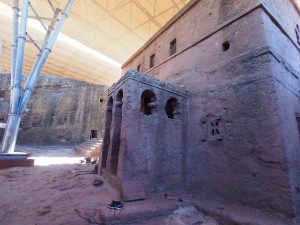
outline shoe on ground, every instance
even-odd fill
[[[123,208],[124,204],[120,201],[115,201],[113,200],[111,204],[108,205],[108,208],[116,210],[121,210]]]

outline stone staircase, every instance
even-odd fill
[[[73,147],[73,150],[78,154],[82,155],[88,161],[89,159],[89,161],[93,159],[94,160],[98,160],[100,153],[102,145],[103,139],[101,138],[93,138],[91,139]]]

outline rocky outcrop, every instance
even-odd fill
[[[37,145],[60,144],[71,145],[69,144],[80,143],[90,138],[90,136],[101,136],[103,124],[103,105],[106,86],[100,85],[92,84],[77,80],[53,76],[41,76],[31,96],[26,112],[22,117],[21,128],[18,137],[17,144],[33,144]],[[0,74],[0,122],[6,122],[9,109],[10,87],[10,76],[6,74]],[[2,140],[4,130],[0,128],[0,137]],[[23,75],[22,81],[23,87],[27,77]]]

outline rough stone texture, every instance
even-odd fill
[[[90,138],[91,130],[98,130],[98,136],[102,136],[103,118],[104,116],[102,107],[104,103],[100,103],[100,99],[104,99],[105,91],[105,86],[86,83],[81,81],[53,76],[41,76],[32,94],[28,106],[29,112],[24,115],[21,124],[21,129],[18,136],[17,144],[33,144],[37,145],[58,144],[58,143],[68,145],[82,142]],[[9,108],[10,88],[10,75],[0,74],[0,122],[6,122]],[[2,140],[4,129],[0,129],[0,139]],[[22,79],[23,87],[27,77],[25,75]]]
[[[141,164],[154,169],[142,170],[137,173],[132,169],[136,165],[118,167],[117,176],[121,179],[140,180],[146,184],[146,190],[162,191],[166,188],[186,188],[205,197],[218,199],[219,201],[239,203],[262,210],[280,214],[295,219],[296,223],[300,224],[300,143],[299,139],[300,121],[299,86],[300,67],[300,47],[296,42],[295,25],[300,17],[288,0],[272,1],[259,1],[217,0],[213,1],[203,0],[201,1],[192,1],[189,8],[185,8],[180,15],[168,24],[137,53],[123,65],[123,74],[127,75],[126,70],[135,69],[141,63],[141,71],[155,78],[183,87],[189,91],[187,100],[188,104],[183,104],[183,110],[188,113],[186,127],[165,127],[162,132],[161,123],[167,124],[164,120],[152,121],[148,126],[136,115],[123,113],[122,126],[129,128],[121,132],[121,146],[125,145],[125,154],[120,150],[120,166],[126,161],[121,154],[130,155],[132,162],[138,161],[141,154],[133,154],[134,147],[126,145],[127,142],[143,143],[144,155],[149,154]],[[169,57],[169,44],[176,37],[177,53]],[[182,136],[187,144],[177,143],[178,132],[185,129]],[[149,68],[149,57],[155,53],[154,67]],[[135,85],[135,94],[141,96],[141,86]],[[123,108],[129,107],[135,101],[123,101]],[[123,93],[131,90],[129,86],[123,86]],[[171,139],[173,144],[169,151],[167,142]],[[165,107],[159,104],[157,109],[162,111]],[[139,132],[135,131],[137,126],[144,127]],[[157,93],[157,98],[165,98],[161,93]],[[153,136],[161,138],[160,145]],[[226,40],[231,45],[226,50]],[[124,76],[118,84],[123,85]],[[161,179],[152,179],[158,174]],[[121,176],[128,173],[133,176]]]
[[[149,69],[149,59],[151,54],[155,53],[155,67],[169,58],[169,44],[175,37],[177,41],[177,52],[185,51],[184,54],[189,56],[187,63],[183,68],[181,59],[183,54],[178,55],[172,59],[172,66],[169,65],[168,72],[154,69],[150,74],[164,80],[168,76],[174,76],[174,73],[190,66],[195,62],[197,66],[201,66],[205,68],[213,66],[217,63],[219,64],[225,61],[234,54],[242,53],[255,47],[248,44],[247,42],[250,38],[256,46],[261,46],[263,39],[263,33],[261,31],[262,25],[259,15],[253,15],[253,22],[249,23],[249,19],[244,19],[235,23],[230,26],[226,26],[230,20],[238,16],[242,16],[246,12],[256,6],[259,1],[255,1],[243,0],[239,1],[233,0],[216,0],[212,1],[208,0],[197,1],[193,0],[191,3],[196,2],[191,8],[183,9],[183,13],[176,22],[162,30],[160,35],[155,39],[148,42],[139,53],[137,56],[130,59],[123,66],[123,74],[130,69],[136,69],[137,65],[141,64],[141,72],[147,72]],[[222,53],[222,44],[225,40],[236,43],[230,47],[235,49],[226,54]],[[216,31],[215,36],[211,38],[211,33]],[[194,46],[197,42],[201,42],[198,45]]]
[[[297,42],[297,37],[295,32],[297,23],[299,27],[300,24],[299,17],[298,13],[292,5],[290,0],[261,0],[265,7],[272,15],[283,28],[284,26],[284,32],[288,33],[288,38],[292,39],[296,44]],[[272,37],[277,37],[280,35],[276,35]],[[276,46],[280,47],[280,44]]]
[[[123,201],[128,202],[128,201],[141,200],[146,198],[146,196],[144,188],[143,183],[139,181],[124,181],[122,182],[121,183],[122,193],[122,197]]]
[[[107,173],[115,175],[122,181],[143,181],[146,191],[155,191],[167,189],[175,186],[179,187],[183,184],[177,183],[185,176],[181,176],[186,173],[185,166],[182,162],[186,160],[186,156],[183,151],[186,147],[187,117],[187,92],[183,89],[147,76],[130,70],[120,81],[109,89],[108,104],[113,101],[113,107],[108,106],[108,110],[106,114],[106,124],[104,136],[103,151],[100,168],[104,169]],[[141,112],[143,105],[142,96],[145,91],[153,93],[154,97],[149,104],[154,105],[149,115]],[[176,99],[178,106],[174,111],[174,119],[168,118],[165,108],[167,101],[172,98]]]
[[[34,159],[0,159],[0,169],[5,169],[15,167],[25,167],[34,166]]]

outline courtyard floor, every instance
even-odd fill
[[[5,169],[0,170],[0,225],[55,225],[116,224],[123,225],[127,224],[162,225],[225,225],[230,224],[287,225],[292,223],[270,215],[265,215],[257,210],[207,201],[187,193],[175,194],[182,197],[182,202],[178,201],[178,196],[170,200],[166,200],[163,193],[153,195],[144,200],[125,203],[123,210],[116,211],[106,208],[113,200],[120,200],[120,193],[111,186],[106,179],[93,173],[95,165],[82,163],[83,158],[74,152],[71,147],[53,146],[38,147],[18,146],[17,150],[31,152],[35,162],[35,167],[24,167]],[[97,178],[104,181],[103,186],[93,186],[93,181]]]

